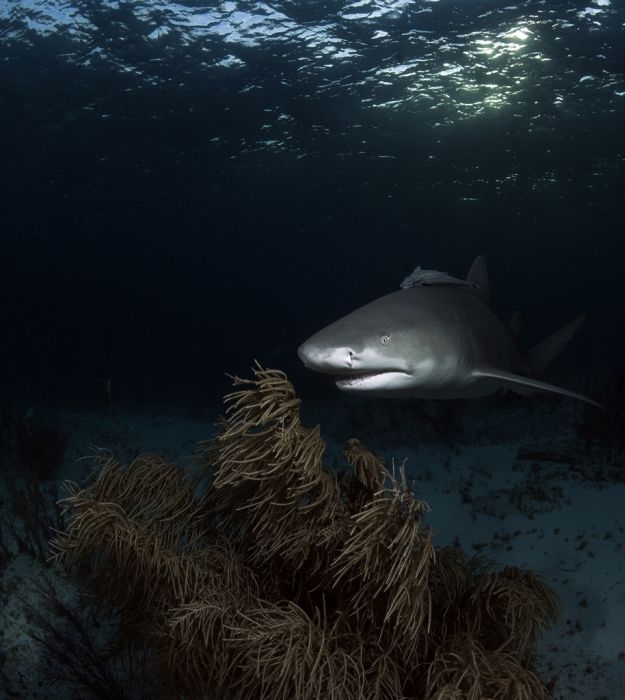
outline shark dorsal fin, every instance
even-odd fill
[[[485,256],[479,255],[474,261],[467,275],[466,282],[475,288],[484,302],[490,305],[490,289]]]

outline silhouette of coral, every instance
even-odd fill
[[[88,579],[100,599],[120,612],[120,644],[142,643],[153,649],[154,667],[167,693],[180,697],[195,696],[284,699],[337,698],[397,699],[502,698],[513,700],[546,698],[546,689],[532,670],[532,650],[542,631],[554,622],[559,608],[555,594],[532,573],[509,567],[500,572],[451,548],[434,550],[431,530],[422,523],[428,508],[411,490],[402,468],[390,471],[357,440],[350,440],[344,454],[346,468],[336,473],[323,467],[324,444],[318,427],[306,428],[299,422],[299,400],[283,372],[255,367],[253,380],[233,378],[237,390],[226,397],[226,413],[215,439],[200,446],[201,477],[193,478],[154,455],[142,455],[125,468],[109,458],[91,483],[83,488],[73,485],[66,501],[68,527],[54,542],[58,562]]]
[[[67,689],[71,698],[102,700],[141,700],[154,697],[155,688],[149,685],[147,670],[149,651],[138,648],[126,648],[119,651],[107,647],[98,628],[98,612],[62,593],[46,579],[34,580],[34,587],[39,595],[31,600],[24,598],[24,606],[33,627],[28,634],[43,653],[42,676],[50,685],[61,684]]]
[[[18,465],[22,469],[29,469],[35,472],[39,480],[43,481],[52,479],[62,463],[68,442],[68,436],[60,424],[49,417],[34,412],[22,413],[14,409],[10,414],[11,418],[7,418],[2,422],[7,425],[6,421],[13,419],[10,426],[13,447]]]
[[[596,391],[597,399],[602,405],[603,409],[585,403],[576,426],[577,437],[584,443],[588,450],[593,444],[599,446],[608,452],[622,453],[625,446],[625,366],[614,366],[606,370],[606,375]]]

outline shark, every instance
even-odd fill
[[[333,377],[340,391],[380,397],[413,397],[427,399],[449,399],[482,397],[505,389],[526,395],[542,392],[561,395],[601,407],[596,401],[573,391],[542,381],[543,374],[584,322],[585,316],[581,315],[564,325],[526,353],[520,352],[512,329],[519,323],[514,316],[508,328],[495,314],[490,305],[490,288],[485,257],[480,254],[473,263],[465,279],[460,279],[441,271],[417,269],[402,281],[399,289],[368,303],[318,331],[299,346],[297,354],[307,368]]]

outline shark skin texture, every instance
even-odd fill
[[[553,393],[603,407],[592,399],[572,391],[545,382],[539,379],[584,322],[584,315],[572,320],[524,355],[518,348],[511,333],[490,308],[490,293],[485,257],[477,256],[465,281],[452,277],[446,273],[418,268],[402,282],[401,289],[381,297],[357,309],[317,332],[299,346],[298,355],[306,367],[318,372],[335,376],[336,386],[342,391],[380,397],[413,397],[431,399],[473,398],[489,395],[501,390],[511,390],[520,394]]]

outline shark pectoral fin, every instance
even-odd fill
[[[539,392],[553,393],[565,396],[586,402],[600,408],[605,409],[601,404],[589,398],[575,392],[549,384],[544,382],[501,370],[491,369],[481,369],[472,371],[472,375],[476,378],[488,379],[497,381],[502,387],[509,388],[517,393],[527,395]]]

